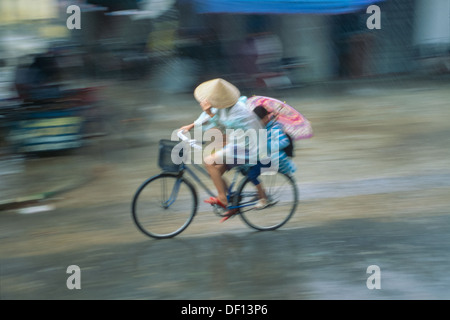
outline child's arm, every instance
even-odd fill
[[[285,134],[283,130],[280,129],[278,132],[279,136],[278,135],[279,142],[279,146],[280,150],[282,150],[286,148],[290,143],[290,141],[286,134]]]
[[[287,136],[280,127],[277,126],[271,129],[271,141],[269,144],[269,148],[272,152],[272,147],[278,146],[277,147],[279,152],[288,146],[290,142],[288,137]]]

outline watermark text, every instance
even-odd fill
[[[66,25],[69,30],[77,29],[81,29],[81,11],[79,6],[75,5],[70,5],[69,7],[68,5],[66,12],[68,14],[72,14],[67,18],[66,22]]]

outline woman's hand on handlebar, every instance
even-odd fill
[[[194,127],[194,123],[184,126],[183,126],[179,129],[182,131],[189,131]]]
[[[195,139],[190,139],[186,134],[185,136],[184,132],[182,128],[177,132],[178,137],[185,142],[189,143],[190,146],[195,148],[198,149],[202,149],[202,148],[199,144]],[[202,144],[202,142],[199,143]]]

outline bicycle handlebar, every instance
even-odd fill
[[[189,143],[190,146],[193,147],[197,149],[202,149],[202,147],[198,145],[198,144],[197,140],[193,139],[189,139],[186,135],[183,134],[183,130],[179,130],[177,133],[177,136],[182,140],[185,142]]]

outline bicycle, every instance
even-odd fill
[[[159,153],[158,164],[162,170],[162,172],[144,181],[134,194],[131,211],[134,222],[140,231],[146,235],[158,239],[174,237],[186,229],[194,219],[198,209],[198,193],[193,183],[185,177],[187,172],[210,196],[215,197],[215,195],[185,162],[186,156],[182,154],[181,142],[162,139],[159,143]],[[244,166],[233,168],[235,172],[231,183],[228,187],[227,196],[229,205],[227,209],[238,209],[237,215],[250,227],[260,231],[275,230],[286,224],[296,211],[298,199],[298,189],[293,176],[278,172],[262,173],[258,178],[262,184],[271,204],[265,208],[256,210],[255,206],[259,199],[256,187],[245,174],[248,167]],[[186,143],[195,148],[201,148],[195,140],[191,140],[179,132],[178,136]],[[225,216],[226,210],[217,205],[212,205],[214,213],[221,217]],[[183,161],[179,164],[174,164],[171,157],[172,152],[178,152]],[[198,171],[209,178],[209,175],[205,168],[197,164],[190,164]],[[238,176],[245,175],[237,185]]]

